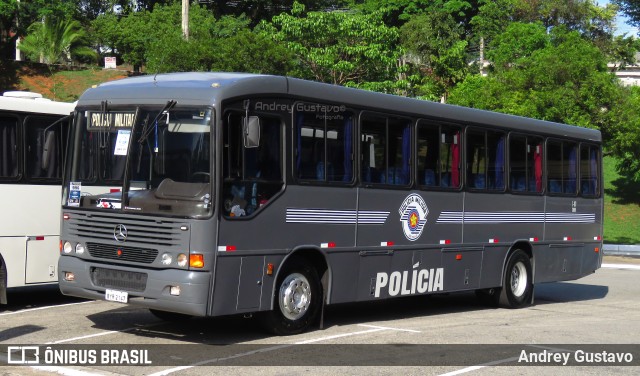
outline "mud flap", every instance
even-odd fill
[[[322,300],[320,309],[320,313],[319,328],[320,330],[324,329],[324,312],[326,304],[327,291],[328,285],[328,270],[326,270],[321,278],[322,293]]]
[[[7,304],[7,274],[4,265],[0,264],[0,304]]]

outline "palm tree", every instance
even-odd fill
[[[78,56],[95,56],[95,51],[83,44],[86,33],[78,21],[69,19],[65,20],[60,20],[50,17],[44,17],[43,22],[36,22],[29,26],[27,31],[27,35],[20,44],[20,50],[32,59],[48,64],[53,64],[65,62],[70,62],[72,54]]]

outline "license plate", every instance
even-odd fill
[[[128,293],[126,292],[114,290],[107,289],[105,293],[105,298],[107,301],[111,301],[123,303],[127,303],[128,299]]]

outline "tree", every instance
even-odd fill
[[[392,90],[395,81],[396,67],[400,52],[397,48],[398,30],[385,25],[379,16],[339,11],[305,13],[305,6],[296,2],[290,14],[284,13],[274,17],[272,26],[263,22],[263,28],[272,34],[275,41],[284,43],[295,56],[299,63],[298,69],[293,73],[299,77],[333,84],[353,86],[385,91]]]
[[[51,17],[45,17],[43,21],[33,23],[28,29],[28,34],[20,45],[20,49],[28,56],[32,59],[49,64],[54,64],[64,62],[70,63],[73,57],[84,56],[94,56],[94,51],[87,47],[85,43],[85,39],[86,34],[79,22],[71,19],[61,20]]]
[[[628,18],[630,24],[636,27],[640,27],[640,0],[612,0],[612,3],[618,5],[621,12],[625,14]]]
[[[407,52],[407,58],[411,66],[415,68],[414,73],[408,78],[414,87],[410,90],[411,94],[433,100],[439,99],[446,100],[449,91],[459,82],[463,80],[469,70],[466,51],[467,45],[463,28],[450,13],[441,10],[429,13],[412,16],[410,20],[401,27],[400,32],[402,46]]]
[[[250,30],[250,20],[243,17],[226,16],[216,19],[211,12],[202,6],[192,5],[189,12],[190,32],[189,40],[185,41],[182,36],[181,27],[181,4],[176,2],[169,5],[156,5],[153,11],[142,10],[123,17],[112,14],[101,15],[92,24],[94,28],[97,42],[121,56],[123,60],[138,69],[144,65],[148,72],[193,71],[219,70],[279,74],[287,74],[292,67],[292,55],[287,49],[262,32]]]
[[[545,27],[540,24],[536,26],[518,23],[514,23],[508,27],[506,32],[495,39],[490,57],[500,63],[494,65],[494,72],[488,77],[474,77],[467,80],[454,90],[451,95],[451,101],[458,104],[524,116],[594,128],[603,129],[609,126],[606,115],[613,107],[619,86],[614,75],[607,71],[606,57],[593,43],[581,37],[579,33],[561,28],[554,28],[551,33],[544,33]],[[514,39],[524,36],[520,44],[514,44]]]

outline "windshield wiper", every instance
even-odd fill
[[[178,102],[174,100],[169,100],[162,109],[158,113],[154,119],[150,122],[148,121],[149,117],[146,117],[143,126],[140,137],[138,141],[141,145],[146,140],[153,130],[153,128],[149,127],[149,124],[154,124],[161,117],[163,113],[167,112],[173,108]]]

